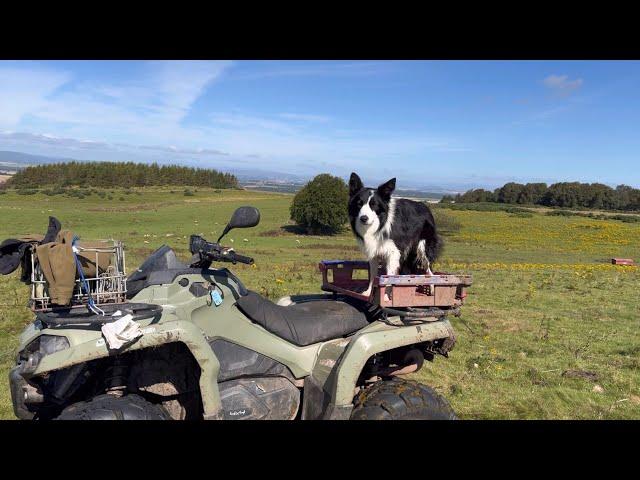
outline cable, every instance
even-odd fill
[[[85,287],[88,298],[88,309],[92,312],[97,315],[106,316],[105,312],[96,305],[91,294],[90,286],[84,275],[82,265],[79,260],[77,254],[78,248],[76,247],[76,243],[79,239],[78,235],[73,237],[72,244],[72,250],[74,257],[76,265],[77,270],[80,277],[80,292],[82,295],[82,287]]]

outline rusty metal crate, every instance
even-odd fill
[[[460,275],[437,272],[432,275],[391,275],[381,274],[374,279],[372,292],[370,296],[362,295],[369,283],[369,263],[364,261],[323,260],[319,264],[319,268],[322,273],[322,290],[346,295],[384,307],[428,307],[449,308],[462,305],[466,296],[466,288],[471,285],[473,278],[469,275]],[[366,278],[362,275],[363,271],[367,272]]]

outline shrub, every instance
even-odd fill
[[[450,235],[459,232],[461,227],[461,223],[454,217],[443,209],[432,209],[436,226],[438,232],[444,235]]]
[[[628,223],[636,223],[640,222],[640,216],[628,215],[614,215],[609,217],[609,218],[623,222]]]
[[[290,218],[310,234],[333,234],[339,232],[348,221],[347,211],[349,194],[347,185],[341,178],[326,174],[320,174],[308,183],[295,195],[290,208]]]
[[[565,210],[554,210],[546,213],[546,215],[551,216],[578,216],[577,213],[571,211]]]
[[[508,213],[531,213],[527,208],[515,207],[504,204],[496,203],[439,203],[434,206],[439,209],[464,210],[476,211],[493,212],[504,211]]]

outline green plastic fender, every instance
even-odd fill
[[[340,407],[352,406],[354,391],[357,380],[367,360],[374,354],[403,346],[449,337],[453,335],[453,330],[448,320],[443,319],[438,321],[422,323],[418,325],[402,326],[391,325],[381,322],[375,322],[358,333],[348,345],[337,368],[335,379],[336,379],[332,394],[333,405]]]

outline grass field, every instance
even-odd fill
[[[452,318],[459,339],[448,360],[440,357],[412,376],[446,395],[460,416],[467,419],[521,418],[534,419],[640,419],[640,323],[638,291],[640,268],[608,265],[614,255],[640,259],[640,224],[575,217],[548,216],[541,213],[524,216],[505,212],[445,211],[460,226],[445,237],[446,249],[436,269],[475,275],[461,318]],[[254,229],[232,231],[226,238],[239,252],[256,258],[255,268],[242,265],[232,267],[250,288],[273,299],[292,293],[319,291],[320,278],[316,263],[321,259],[357,259],[361,257],[349,232],[333,237],[299,235],[288,227],[290,195],[250,191],[219,191],[199,189],[193,196],[185,196],[180,188],[127,192],[114,190],[110,199],[93,195],[80,199],[60,196],[0,194],[0,239],[27,233],[45,233],[49,214],[55,216],[84,239],[119,238],[126,243],[129,272],[162,243],[170,244],[186,260],[189,234],[196,233],[215,240],[235,207],[252,204],[261,210],[262,223]],[[33,317],[26,306],[28,291],[15,274],[0,278],[0,419],[13,418],[7,376],[15,357],[18,334]]]

